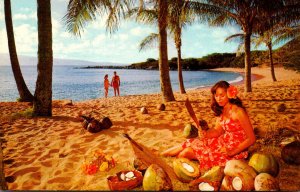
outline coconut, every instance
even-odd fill
[[[178,158],[173,161],[173,165],[174,171],[177,177],[183,182],[188,182],[199,176],[199,170],[198,166],[193,163],[193,162],[186,158]]]
[[[251,157],[248,164],[252,167],[259,173],[268,173],[276,177],[279,171],[279,165],[277,161],[273,155],[271,154],[254,153]]]
[[[172,187],[170,180],[164,170],[156,164],[151,164],[147,169],[144,175],[143,182],[143,187],[145,191],[153,191],[170,190]]]
[[[255,190],[258,191],[280,191],[278,183],[275,178],[270,175],[271,174],[265,173],[260,173],[260,174],[256,176],[254,183]]]
[[[193,192],[195,190],[206,191],[216,191],[218,190],[222,179],[224,174],[223,172],[223,168],[219,166],[215,166],[212,168],[199,178],[194,180],[189,183],[190,188]]]
[[[284,112],[286,110],[286,106],[283,102],[282,104],[278,105],[277,110],[279,112]]]
[[[140,110],[142,114],[148,114],[148,111],[146,107],[142,107],[141,110]]]
[[[226,165],[224,169],[224,174],[229,176],[234,177],[238,175],[240,173],[245,173],[249,175],[254,179],[256,176],[257,175],[254,169],[255,168],[253,168],[246,163],[248,162],[241,160],[229,160],[226,164]]]
[[[254,187],[254,180],[257,174],[256,174],[255,170],[244,161],[242,160],[231,160],[227,162],[224,171],[225,175],[229,176],[232,178],[231,185],[229,184],[234,190],[244,190],[242,191],[248,190],[252,190]],[[231,182],[229,180],[225,182]]]
[[[201,182],[199,185],[199,190],[202,191],[215,191],[215,188],[213,186],[206,182]]]
[[[290,164],[300,165],[300,141],[294,141],[284,146],[281,152],[281,157],[285,163]]]
[[[232,180],[233,178],[229,176],[225,175],[222,181],[220,191],[233,191],[232,182]]]
[[[165,111],[166,106],[164,105],[166,104],[159,104],[157,107],[157,109],[161,111]]]
[[[191,124],[187,124],[184,128],[183,135],[185,138],[193,138],[198,137],[198,130],[195,126]]]
[[[215,166],[213,167],[202,176],[200,177],[211,181],[219,181],[219,183],[222,179],[224,175],[224,171],[223,173],[224,169],[222,167],[218,166]]]

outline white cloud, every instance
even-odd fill
[[[28,24],[23,24],[14,28],[15,37],[17,50],[19,54],[37,53],[37,47],[38,37],[37,30],[35,27],[31,26]]]
[[[5,29],[0,29],[0,40],[1,44],[0,49],[0,53],[8,53],[7,37],[6,33],[6,29],[4,28]]]
[[[136,36],[144,36],[149,34],[153,31],[149,28],[147,27],[143,27],[137,26],[139,27],[136,27],[130,30],[130,34]]]
[[[37,12],[32,12],[29,14],[20,14],[22,13],[14,14],[13,16],[13,20],[28,20],[32,19],[36,21],[37,19]]]

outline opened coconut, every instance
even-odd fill
[[[248,164],[252,167],[259,173],[268,173],[276,177],[279,171],[279,165],[277,161],[273,155],[271,154],[254,153],[251,157]]]
[[[255,170],[244,161],[242,160],[231,160],[227,162],[224,170],[224,174],[231,177],[230,179],[226,178],[229,180],[225,182],[230,182],[231,179],[231,183],[228,183],[229,186],[233,186],[231,187],[235,190],[241,190],[245,191],[246,190],[250,190],[254,189],[254,180],[257,174],[256,174]]]
[[[190,189],[194,191],[196,190],[205,191],[218,191],[224,174],[223,172],[223,168],[219,166],[215,166],[208,171],[202,176],[201,177],[190,182]]]
[[[300,165],[300,141],[294,141],[284,146],[281,152],[281,157],[285,163],[290,164]]]
[[[163,169],[156,164],[151,164],[147,169],[144,175],[143,182],[143,187],[145,191],[154,191],[171,190],[172,188],[172,184],[168,176]]]
[[[195,126],[191,124],[187,124],[184,129],[183,134],[184,137],[187,138],[193,138],[198,137],[198,130]]]
[[[275,178],[270,175],[271,174],[265,173],[260,173],[260,174],[256,176],[255,180],[254,185],[256,191],[279,191],[279,185]]]
[[[188,159],[186,158],[178,158],[173,161],[173,168],[176,175],[182,182],[188,182],[194,179],[199,176],[200,173],[199,170],[198,166],[194,163]]]

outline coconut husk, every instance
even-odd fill
[[[136,156],[147,166],[149,166],[152,164],[156,164],[158,165],[167,173],[169,181],[171,182],[173,190],[175,190],[174,187],[178,182],[180,182],[177,178],[177,177],[172,167],[171,167],[159,157],[153,153],[150,149],[143,145],[133,140],[128,134],[124,133],[123,136],[127,138],[129,140],[134,151]]]

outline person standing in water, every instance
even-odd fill
[[[104,91],[105,97],[106,99],[108,95],[108,91],[110,84],[108,79],[108,75],[107,73],[104,77]]]
[[[114,71],[114,75],[111,82],[111,86],[114,88],[114,93],[115,97],[117,93],[119,97],[120,93],[119,89],[120,85],[120,77],[118,76],[116,71]]]

